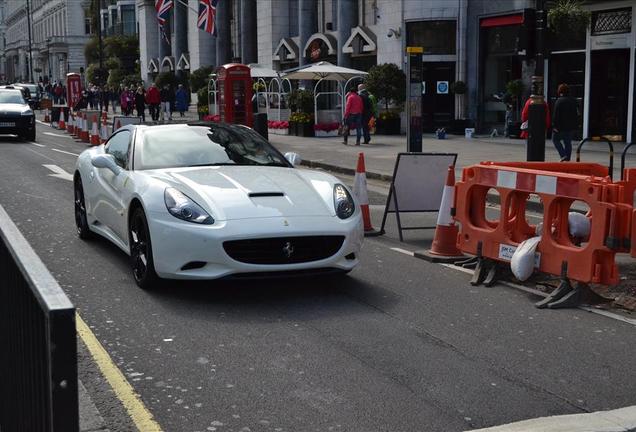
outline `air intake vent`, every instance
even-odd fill
[[[262,197],[280,197],[284,196],[284,192],[253,192],[248,194],[249,198]]]

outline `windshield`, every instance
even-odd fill
[[[25,104],[24,100],[20,92],[18,91],[0,91],[0,103],[24,104]]]
[[[135,169],[139,170],[175,167],[228,165],[252,165],[290,167],[289,162],[259,135],[250,129],[238,127],[229,127],[221,125],[208,126],[160,127],[145,129],[142,150],[135,152]]]

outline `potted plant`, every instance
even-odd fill
[[[396,135],[400,134],[400,125],[401,121],[399,112],[394,110],[388,110],[386,111],[380,112],[376,123],[376,134],[385,135]]]
[[[315,136],[318,137],[323,137],[338,136],[338,129],[340,125],[338,122],[329,122],[327,123],[318,123],[313,125]]]
[[[289,125],[290,133],[297,136],[306,137],[314,137],[314,131],[312,126],[313,120],[313,116],[307,113],[303,112],[295,112],[290,115],[289,121]]]
[[[524,89],[524,84],[521,79],[517,79],[508,82],[506,85],[506,92],[502,100],[505,105],[507,110],[511,110],[510,118],[505,120],[508,122],[507,127],[507,136],[519,137],[521,132],[520,109],[521,111],[521,99]]]
[[[397,65],[390,63],[376,65],[371,67],[365,81],[366,86],[368,91],[384,104],[385,111],[381,113],[378,117],[376,125],[376,133],[381,134],[400,134],[400,117],[399,113],[401,109],[397,109],[390,110],[388,106],[401,107],[405,101],[406,93],[406,77],[404,73]]]
[[[284,135],[288,135],[289,133],[289,122],[287,121],[268,121],[268,134]]]
[[[555,33],[562,34],[575,34],[581,32],[585,32],[590,23],[591,13],[581,7],[582,0],[557,0],[555,4],[548,10],[548,22],[549,26]]]

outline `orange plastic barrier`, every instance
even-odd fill
[[[629,252],[632,219],[636,219],[636,213],[631,213],[632,206],[625,203],[625,184],[613,183],[608,176],[608,169],[602,165],[590,163],[513,162],[509,163],[485,162],[464,168],[461,181],[456,183],[455,204],[455,219],[462,224],[457,240],[457,245],[462,251],[499,261],[509,261],[519,243],[536,235],[536,226],[527,221],[526,208],[529,196],[533,194],[539,197],[544,207],[542,238],[537,250],[536,267],[543,272],[586,283],[590,282],[609,285],[618,283],[618,271],[614,261],[616,252]],[[574,201],[583,201],[589,208],[588,216],[591,221],[591,232],[588,240],[580,244],[569,235],[568,214]],[[489,190],[497,190],[501,199],[501,210],[498,219],[488,219],[486,199]]]

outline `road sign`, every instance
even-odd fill
[[[437,94],[448,94],[449,92],[449,81],[437,81]]]

